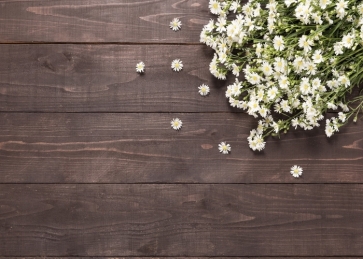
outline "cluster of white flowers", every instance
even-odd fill
[[[352,116],[356,118],[363,105],[363,95],[350,100],[346,99],[347,94],[363,80],[363,2],[358,0],[269,0],[263,7],[260,0],[249,0],[245,5],[239,0],[210,0],[209,4],[210,12],[219,16],[216,20],[210,20],[201,32],[200,41],[214,49],[215,53],[209,67],[211,74],[220,79],[226,79],[228,71],[236,77],[235,83],[227,87],[226,94],[231,106],[243,109],[249,114],[259,119],[257,128],[251,131],[248,141],[252,150],[263,150],[265,146],[265,138],[270,135],[274,136],[293,128],[301,128],[309,130],[319,126],[327,110],[339,110],[338,116],[326,120],[326,134],[329,138]],[[234,13],[233,18],[229,19],[228,13]]]

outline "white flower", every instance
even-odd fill
[[[350,87],[350,81],[348,77],[344,75],[342,77],[341,75],[338,79],[338,80],[340,84],[345,86],[347,88],[349,85]]]
[[[298,178],[302,175],[303,171],[303,169],[299,166],[295,165],[291,167],[290,173],[291,173],[293,177]]]
[[[210,90],[209,86],[205,84],[200,85],[198,88],[199,90],[199,94],[203,96],[205,96],[209,94]]]
[[[262,65],[262,68],[261,69],[263,73],[267,76],[270,76],[273,72],[273,70],[270,64],[266,61],[264,61]]]
[[[178,118],[174,118],[174,120],[173,118],[171,122],[171,126],[174,130],[178,130],[181,129],[182,125],[182,121]]]
[[[343,35],[342,42],[343,46],[349,49],[353,46],[354,42],[354,38],[353,35],[349,34],[344,36]]]
[[[270,100],[275,99],[276,96],[278,92],[278,89],[276,87],[272,87],[267,91],[267,95]]]
[[[259,44],[256,44],[256,49],[255,49],[257,57],[261,57],[261,54],[263,50],[262,51],[262,47],[261,43],[257,43]]]
[[[136,72],[141,73],[145,72],[144,71],[145,66],[144,62],[140,62],[136,64]]]
[[[251,73],[250,75],[246,76],[246,79],[252,84],[259,84],[261,80],[261,77],[256,73]]]
[[[281,101],[280,105],[281,109],[285,112],[290,112],[291,108],[289,105],[288,100],[284,100],[282,101]]]
[[[313,55],[312,58],[314,63],[321,63],[323,61],[323,57],[321,53],[323,51],[319,50],[316,50]]]
[[[343,44],[340,42],[338,42],[334,44],[334,51],[336,55],[340,55],[343,54]]]
[[[259,104],[257,100],[250,100],[252,101],[248,102],[248,106],[250,111],[251,112],[253,113],[258,111],[260,108]]]
[[[180,59],[176,59],[172,61],[171,66],[172,69],[177,72],[181,71],[183,67],[182,61]]]
[[[209,8],[211,12],[212,13],[217,15],[221,13],[222,9],[220,4],[219,1],[215,0],[210,0],[209,4]]]
[[[173,31],[177,31],[180,30],[182,24],[180,20],[178,18],[174,18],[170,23],[169,26]]]
[[[208,24],[204,26],[205,30],[209,32],[212,32],[214,28],[214,20],[212,19],[211,18]]]
[[[233,71],[232,69],[232,74],[236,76],[237,78],[239,76],[240,72],[240,70],[238,66],[234,63],[232,65]]]
[[[224,143],[226,142],[221,142],[218,146],[219,151],[223,154],[227,154],[231,151],[231,147],[230,144]]]
[[[317,13],[312,13],[311,16],[316,24],[322,24],[323,22],[322,18],[321,20],[321,15]]]
[[[309,81],[309,79],[305,77],[301,79],[300,86],[300,90],[303,95],[308,95],[306,94],[310,93],[311,89]]]
[[[339,120],[344,123],[346,119],[346,114],[342,113],[344,112],[339,112],[338,115]]]
[[[305,68],[307,72],[307,74],[311,75],[315,75],[316,73],[316,64],[312,62],[307,62],[305,66]]]
[[[285,49],[283,37],[281,36],[275,36],[273,41],[274,45],[274,47],[276,50],[281,51]]]
[[[261,107],[259,111],[260,115],[264,118],[266,118],[267,114],[270,112],[267,108],[263,107]]]
[[[293,64],[294,68],[297,73],[300,73],[302,71],[305,66],[305,62],[303,58],[299,56],[297,56],[294,61]]]
[[[312,86],[313,90],[316,90],[320,88],[321,84],[321,80],[318,78],[316,78],[312,80]]]
[[[313,44],[312,40],[308,39],[306,35],[303,35],[299,40],[299,47],[304,49],[304,52],[308,52],[311,51],[311,47]]]
[[[265,144],[267,143],[265,143],[263,138],[261,134],[259,134],[255,136],[254,140],[256,143],[256,149],[259,151],[263,150],[265,148]]]
[[[326,132],[327,137],[331,137],[334,133],[334,129],[331,127],[333,126],[327,125],[325,129],[325,134]]]
[[[233,1],[229,9],[229,10],[234,12],[235,14],[239,6],[239,2],[238,1],[234,1],[234,3]]]
[[[274,65],[275,71],[277,71],[283,73],[285,72],[287,64],[286,60],[282,59],[284,58],[276,57],[275,60]]]
[[[290,83],[287,77],[285,76],[281,76],[279,80],[279,85],[281,89],[286,89],[288,87]]]
[[[226,26],[225,28],[226,23],[226,19],[221,17],[219,17],[217,22],[216,24],[217,28],[216,30],[221,33],[225,31],[226,31]]]
[[[348,7],[348,3],[347,2],[343,0],[338,0],[340,1],[336,3],[336,7],[337,11],[343,11]]]

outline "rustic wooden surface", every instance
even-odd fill
[[[0,169],[0,182],[5,183],[145,183],[331,183],[361,183],[363,171],[362,161],[363,137],[363,118],[356,123],[351,123],[338,134],[328,139],[323,129],[307,132],[300,130],[293,130],[280,138],[268,138],[265,152],[257,153],[250,150],[246,139],[250,130],[257,123],[252,117],[242,113],[176,113],[172,114],[162,113],[52,113],[1,113],[0,118],[0,157],[2,161]],[[306,171],[301,179],[292,178],[288,169],[295,164],[301,165]],[[221,155],[218,150],[218,145],[222,140],[232,144],[232,151],[230,155]],[[170,128],[171,117],[179,117],[184,123],[184,127],[178,132]]]
[[[209,72],[208,65],[213,54],[207,46],[197,45],[80,45],[25,45],[0,45],[0,56],[4,58],[0,65],[0,111],[79,112],[211,112],[232,111],[225,96],[225,87],[228,82],[215,79]],[[181,58],[185,68],[179,73],[172,71],[171,66],[172,59]],[[212,93],[204,98],[199,95],[198,86],[204,83],[210,85]],[[141,76],[135,72],[135,64],[142,60],[146,65],[146,72]]]
[[[363,236],[361,230],[363,226],[363,187],[358,184],[319,185],[301,184],[287,184],[283,185],[265,184],[252,185],[220,184],[214,185],[206,184],[150,185],[146,184],[120,185],[109,184],[57,185],[8,185],[1,185],[1,218],[3,235],[0,236],[0,249],[4,256],[114,256],[205,256],[291,256],[316,254],[316,250],[325,255],[335,255],[349,256],[363,253]]]
[[[224,95],[226,85],[232,81],[218,81],[209,74],[208,65],[214,52],[199,43],[200,29],[213,17],[208,11],[208,0],[56,0],[0,0],[0,196],[0,258],[63,257],[67,259],[78,257],[115,258],[252,258],[359,258],[363,256],[363,180],[363,119],[349,124],[333,137],[326,139],[323,128],[307,132],[293,130],[279,139],[268,138],[265,152],[255,153],[248,148],[246,138],[256,122],[252,117],[230,108]],[[217,144],[225,140],[233,146],[230,155],[219,155]],[[171,71],[170,62],[178,57],[184,62],[184,69],[179,74]],[[197,87],[203,82],[211,86],[211,94],[205,99],[198,94]],[[167,27],[174,17],[179,17],[183,24],[182,31],[174,32]],[[288,169],[295,164],[305,169],[302,178],[294,179]],[[183,120],[183,128],[179,131],[170,130],[170,120],[176,117]],[[142,60],[146,65],[146,74],[135,74],[135,64]]]
[[[12,0],[1,0],[0,5],[0,39],[4,42],[10,43],[17,42],[61,42],[65,43],[72,42],[99,42],[122,43],[134,42],[139,43],[198,43],[201,29],[213,16],[208,11],[208,0],[109,0],[105,1],[97,0],[59,0],[55,1],[33,0],[16,1]],[[177,33],[169,29],[169,23],[175,17],[179,18],[183,25],[182,30]]]

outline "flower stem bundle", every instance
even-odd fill
[[[325,120],[325,133],[329,138],[352,117],[356,122],[359,111],[363,109],[363,94],[349,100],[348,96],[354,88],[359,86],[363,78],[363,0],[271,0],[267,1],[251,0],[244,4],[237,0],[210,0],[209,5],[210,11],[218,16],[216,20],[211,20],[202,30],[200,40],[216,51],[209,67],[211,74],[220,79],[226,79],[229,70],[236,78],[235,83],[227,87],[226,94],[231,106],[243,109],[249,114],[259,119],[257,128],[251,131],[248,138],[250,149],[261,150],[265,148],[265,137],[285,133],[291,128],[302,128],[308,131],[320,125],[327,110],[338,110],[337,116]],[[243,72],[244,80],[240,80],[240,73]]]

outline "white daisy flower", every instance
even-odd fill
[[[231,147],[230,144],[224,143],[226,142],[221,142],[218,146],[219,151],[223,154],[227,154],[231,151]]]
[[[339,11],[344,11],[348,6],[348,2],[343,0],[340,0],[340,1],[336,3],[336,10]]]
[[[252,84],[259,84],[261,80],[261,77],[256,73],[254,72],[250,74],[251,75],[246,76],[246,79]]]
[[[209,94],[210,90],[209,86],[205,84],[200,85],[198,88],[199,90],[199,94],[203,96],[205,96]]]
[[[354,36],[352,34],[348,34],[348,35],[343,36],[342,40],[343,46],[349,49],[353,46],[354,42]]]
[[[326,125],[325,132],[327,136],[327,137],[331,137],[334,133],[334,128],[333,130],[332,126],[328,125]]]
[[[217,15],[220,14],[220,13],[222,10],[220,3],[216,0],[210,0],[209,5],[210,12]]]
[[[178,118],[173,118],[171,122],[171,127],[175,130],[180,130],[182,126],[182,121]]]
[[[348,77],[344,75],[342,76],[341,76],[338,78],[338,82],[343,85],[347,88],[349,85],[350,87],[350,81]]]
[[[298,178],[302,175],[303,171],[303,169],[299,166],[295,165],[291,167],[291,169],[290,173],[291,173],[293,177]]]
[[[316,50],[313,55],[312,58],[314,63],[318,63],[317,64],[322,62],[323,61],[323,57],[321,52],[323,51],[319,50]]]
[[[180,59],[176,59],[172,61],[171,66],[172,69],[177,72],[181,71],[183,67],[182,61]]]
[[[145,68],[145,66],[144,62],[140,62],[136,64],[136,72],[141,73],[143,73]]]
[[[313,41],[309,39],[308,38],[306,35],[305,35],[301,36],[301,37],[298,42],[299,47],[304,49],[304,52],[308,52],[311,51],[312,48],[310,47],[313,45]]]
[[[176,31],[180,30],[182,24],[180,20],[178,18],[174,18],[170,23],[169,25],[170,29],[174,30],[172,31]]]
[[[344,123],[346,120],[346,114],[342,113],[344,112],[339,112],[338,115],[339,120]]]
[[[276,50],[281,51],[285,49],[283,37],[281,36],[275,36],[273,41],[274,45],[274,47]]]
[[[273,70],[270,64],[266,61],[264,61],[261,68],[262,72],[267,76],[270,76],[273,72]]]

